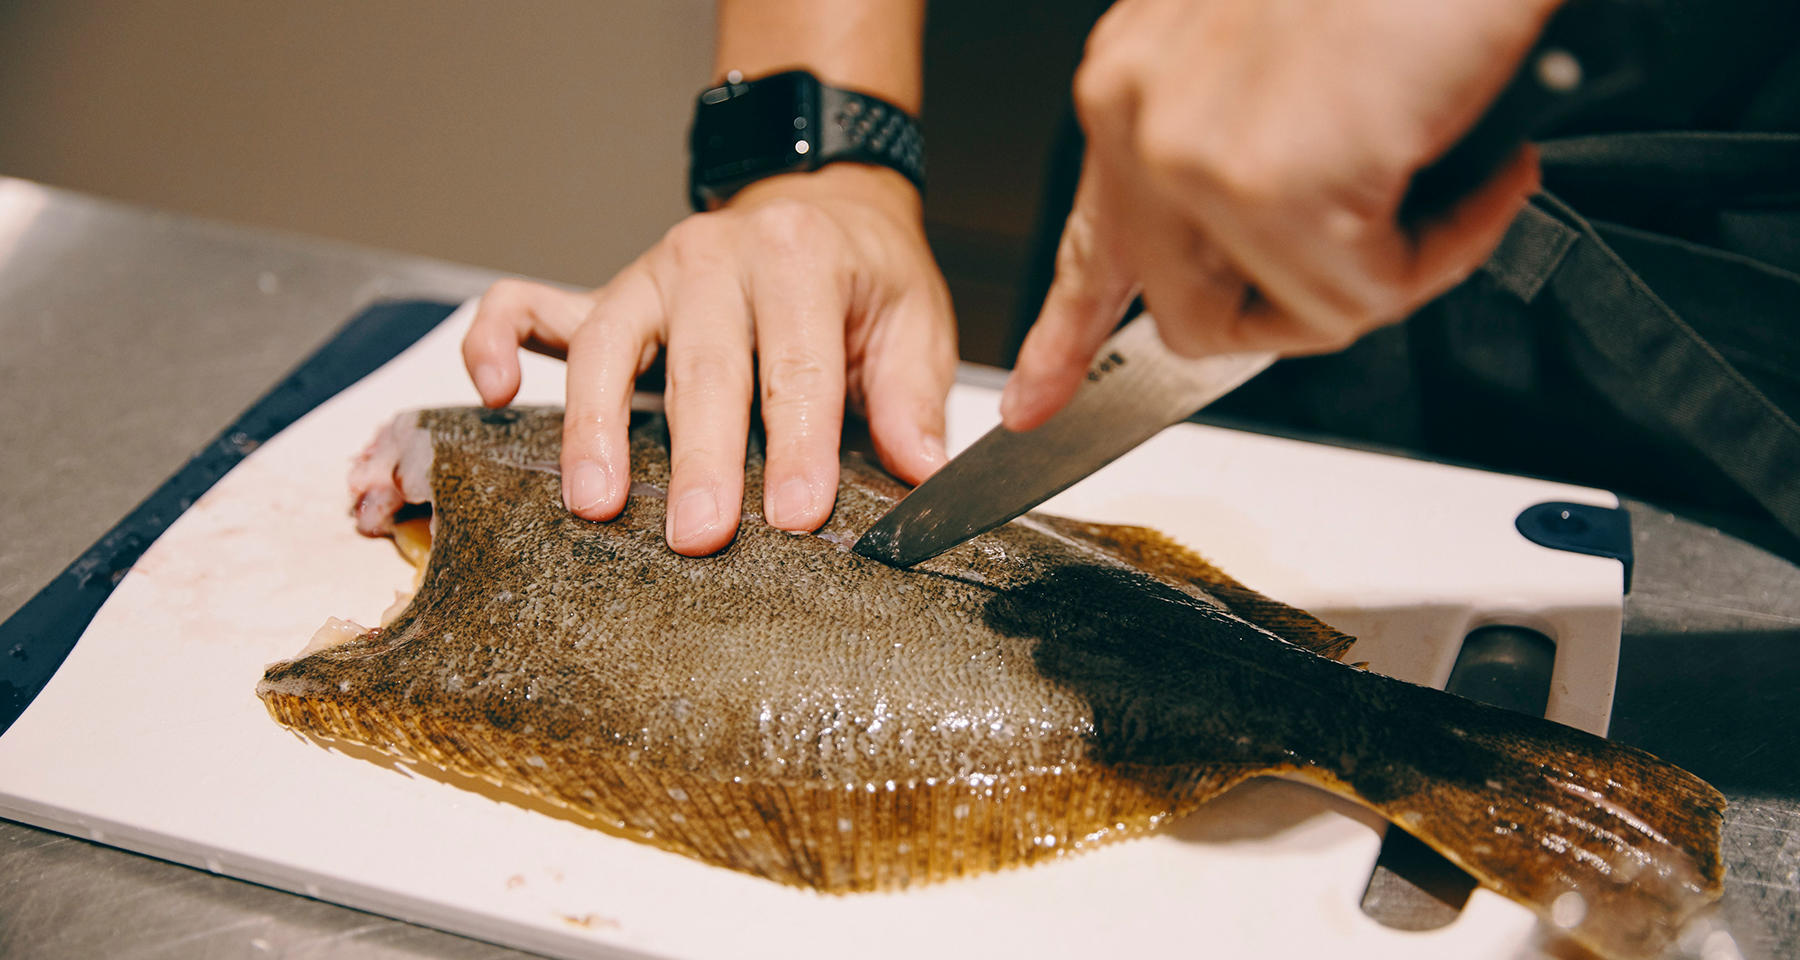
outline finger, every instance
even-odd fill
[[[630,268],[597,294],[591,319],[574,332],[568,345],[565,411],[561,463],[564,506],[583,519],[602,521],[616,517],[625,506],[630,484],[629,442],[630,406],[634,379],[655,358],[663,309],[657,290],[640,269]]]
[[[1067,404],[1099,346],[1113,330],[1129,302],[1135,281],[1122,263],[1121,239],[1111,218],[1115,215],[1108,185],[1096,165],[1096,156],[1091,150],[1059,245],[1053,281],[1039,316],[1023,342],[1015,368],[1002,395],[1001,414],[1004,425],[1010,430],[1030,430]]]
[[[748,303],[734,273],[715,268],[687,273],[670,295],[666,367],[665,408],[671,435],[671,478],[666,535],[670,547],[683,555],[702,556],[724,548],[735,534],[741,516],[745,458],[752,393],[752,334]]]
[[[1541,175],[1536,148],[1528,144],[1522,147],[1497,174],[1441,217],[1418,228],[1412,273],[1415,279],[1415,298],[1420,304],[1458,284],[1490,257],[1531,195],[1539,188]]]
[[[594,306],[590,296],[516,279],[503,279],[493,284],[481,298],[470,327],[461,343],[465,366],[484,404],[491,407],[505,406],[517,393],[521,376],[517,353],[521,346],[531,342],[554,354],[565,351],[573,334]]]
[[[786,531],[816,530],[829,517],[836,495],[845,393],[845,317],[849,305],[836,271],[828,268],[780,269],[766,266],[752,272],[751,285],[762,416],[767,440],[763,490],[764,516],[771,525]]]
[[[1232,247],[1232,254],[1248,257],[1247,275],[1256,278],[1256,292],[1239,312],[1227,336],[1231,351],[1272,350],[1291,357],[1342,350],[1371,330],[1399,320],[1464,279],[1490,256],[1539,182],[1535,150],[1526,146],[1477,192],[1463,199],[1446,214],[1411,233],[1401,224],[1370,225],[1349,256],[1315,244],[1292,242],[1281,257],[1251,243]]]
[[[1247,285],[1218,247],[1174,216],[1156,216],[1131,233],[1131,271],[1137,275],[1146,309],[1154,318],[1160,339],[1175,353],[1190,357],[1232,352],[1242,349],[1233,339],[1238,317],[1246,302]]]
[[[1243,302],[1218,353],[1268,351],[1287,356],[1299,356],[1333,352],[1346,348],[1363,333],[1379,324],[1350,328],[1297,315],[1263,297],[1253,288],[1246,288]]]
[[[893,322],[878,325],[875,338],[867,347],[860,376],[871,441],[884,467],[906,483],[920,484],[947,461],[945,418],[946,397],[955,379],[957,355],[955,326],[947,293],[939,288],[916,291],[896,305]]]

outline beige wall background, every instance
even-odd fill
[[[0,0],[0,172],[154,207],[418,253],[572,283],[602,282],[685,213],[685,138],[693,96],[709,78],[712,29],[711,0],[307,0],[300,2],[189,0]],[[1086,3],[999,2],[931,6],[926,123],[933,179],[926,216],[957,301],[967,357],[995,360],[1011,317],[1052,133],[1063,112],[1069,75],[1086,28]]]

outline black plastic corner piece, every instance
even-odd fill
[[[393,301],[374,304],[353,318],[325,344],[262,397],[82,555],[0,626],[0,734],[5,733],[47,684],[112,591],[142,554],[181,514],[254,449],[333,396],[381,366],[446,319],[456,305],[427,301]]]
[[[1629,513],[1623,507],[1611,508],[1565,502],[1545,502],[1526,508],[1515,520],[1516,529],[1527,539],[1548,548],[1617,559],[1622,563],[1624,592],[1630,593],[1633,570],[1633,555]]]

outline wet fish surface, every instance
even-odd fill
[[[669,451],[661,418],[639,415],[630,434],[634,489],[621,519],[590,524],[563,509],[557,472],[562,412],[558,408],[425,410],[390,425],[353,473],[359,528],[388,533],[406,502],[431,501],[432,539],[417,595],[385,628],[348,630],[268,669],[257,690],[275,720],[312,736],[352,741],[567,806],[605,828],[723,867],[834,893],[887,890],[1044,861],[1150,830],[1251,776],[1275,774],[1306,781],[1363,804],[1605,957],[1659,957],[1720,889],[1723,797],[1703,781],[1642,751],[1552,723],[1381,676],[1338,661],[1352,640],[1306,614],[1255,593],[1157,532],[1030,515],[908,571],[856,556],[849,547],[905,490],[857,455],[845,455],[837,509],[816,535],[788,535],[757,521],[761,459],[752,455],[742,530],[725,552],[701,560],[678,557],[663,542]]]

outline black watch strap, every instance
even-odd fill
[[[819,101],[822,130],[818,164],[840,160],[867,163],[889,167],[901,173],[923,192],[925,184],[923,137],[917,121],[902,109],[877,97],[821,84]]]
[[[783,173],[814,170],[840,160],[891,167],[923,191],[925,180],[923,140],[917,121],[902,108],[869,94],[827,86],[807,71],[795,70],[746,81],[733,72],[726,83],[701,92],[690,137],[690,197],[695,210],[705,210],[755,180]]]

